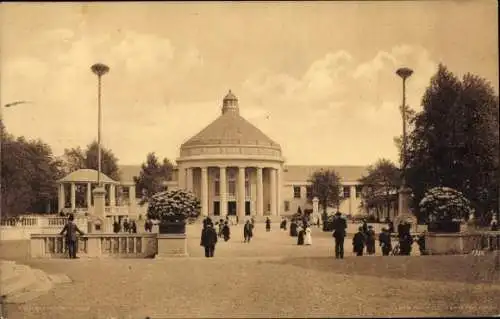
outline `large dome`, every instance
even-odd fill
[[[215,120],[197,134],[181,145],[181,157],[205,154],[236,154],[277,156],[281,157],[281,150],[280,145],[268,137],[261,131],[245,119],[239,115],[238,101],[235,95],[230,90],[223,101],[222,114]]]

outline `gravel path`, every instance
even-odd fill
[[[489,315],[500,314],[500,285],[498,265],[498,256],[487,256],[361,257],[346,256],[344,260],[331,259],[332,235],[316,233],[311,247],[295,246],[294,241],[283,232],[275,231],[268,233],[258,228],[253,242],[246,244],[235,240],[217,245],[216,258],[208,259],[201,257],[203,252],[199,244],[199,229],[190,226],[188,244],[191,257],[161,260],[141,259],[134,260],[118,259],[86,260],[24,260],[28,264],[51,273],[66,273],[74,282],[70,284],[61,284],[47,294],[24,305],[8,305],[9,318],[110,318],[223,317],[335,317]],[[234,229],[233,235],[239,235]]]

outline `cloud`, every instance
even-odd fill
[[[368,164],[381,157],[397,160],[397,152],[393,143],[393,137],[400,134],[402,126],[398,107],[401,103],[401,80],[394,74],[397,68],[403,66],[411,66],[415,71],[407,86],[408,103],[413,108],[420,110],[420,100],[437,66],[424,48],[417,46],[401,45],[376,53],[370,60],[358,61],[346,51],[329,53],[312,63],[301,77],[293,77],[287,74],[277,74],[267,71],[260,71],[253,74],[244,82],[243,88],[249,95],[248,104],[260,104],[264,96],[270,114],[277,114],[270,120],[259,119],[257,124],[265,131],[282,144],[286,156],[292,163],[341,164]],[[357,158],[354,163],[352,157]]]

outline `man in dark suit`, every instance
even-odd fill
[[[335,215],[335,219],[333,221],[333,236],[335,239],[335,257],[338,258],[343,259],[344,257],[344,241],[346,234],[347,223],[345,219],[341,217],[341,213],[337,212]]]
[[[68,249],[70,259],[76,259],[77,239],[77,231],[80,235],[84,235],[84,234],[77,226],[74,222],[74,216],[75,215],[71,214],[68,219],[68,221],[60,233],[62,236],[65,232],[65,238]]]
[[[200,245],[204,247],[205,251],[205,257],[214,257],[215,246],[217,242],[218,238],[217,232],[216,232],[211,223],[206,223],[206,224],[202,231],[201,236],[201,240]]]

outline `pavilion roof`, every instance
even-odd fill
[[[98,171],[91,169],[81,169],[72,172],[64,177],[57,181],[60,183],[78,182],[82,183],[86,182],[86,183],[90,182],[91,183],[97,183]],[[101,172],[100,178],[103,183],[112,184],[120,184]]]

